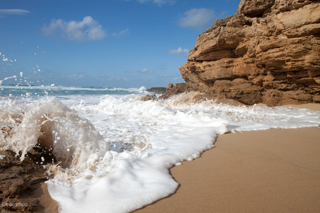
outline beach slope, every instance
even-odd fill
[[[158,212],[272,212],[320,212],[320,128],[312,128],[288,129],[275,129],[263,131],[254,131],[222,135],[218,137],[214,148],[203,153],[200,158],[189,162],[183,162],[183,166],[176,166],[171,169],[171,174],[180,185],[176,193],[153,204],[136,211],[137,213]],[[298,106],[320,111],[320,104],[309,104]]]

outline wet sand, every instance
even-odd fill
[[[13,151],[0,151],[1,158],[0,165],[0,212],[18,212],[22,213],[39,212],[58,212],[58,207],[57,202],[52,199],[47,191],[47,187],[45,183],[48,179],[45,168],[41,164],[37,163],[42,155],[38,154],[34,155],[28,154],[22,163]]]
[[[182,212],[186,213],[197,212],[307,212],[320,212],[320,127],[294,129],[275,129],[263,131],[255,131],[221,135],[218,138],[213,149],[204,152],[202,156],[194,161],[184,162],[182,166],[176,166],[171,169],[171,174],[180,185],[176,193],[167,198],[160,200],[137,211],[137,213],[176,212]],[[308,104],[296,106],[320,111],[320,104]]]
[[[42,183],[40,188],[38,189],[37,193],[41,195],[39,199],[39,203],[42,208],[38,209],[37,208],[38,212],[53,213],[57,213],[59,212],[58,208],[59,210],[58,202],[54,200],[53,200],[48,191],[47,185],[46,183]]]

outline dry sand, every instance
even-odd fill
[[[190,213],[199,212],[308,212],[320,212],[320,128],[302,128],[289,130],[275,129],[264,131],[255,131],[221,135],[217,140],[214,148],[203,153],[201,157],[193,161],[184,162],[182,166],[176,166],[171,169],[171,174],[180,185],[176,193],[167,198],[160,200],[137,211],[137,213],[176,212]],[[308,104],[296,106],[320,111],[320,104]]]

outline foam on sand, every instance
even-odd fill
[[[39,143],[43,147],[50,149],[59,163],[53,165],[48,169],[55,177],[47,182],[50,195],[59,202],[61,212],[125,212],[132,211],[175,192],[178,186],[169,173],[168,169],[186,160],[191,160],[200,156],[203,151],[212,148],[217,135],[230,131],[241,131],[276,128],[293,128],[309,126],[320,126],[320,114],[311,110],[283,107],[272,108],[255,106],[251,107],[237,107],[219,104],[209,101],[193,104],[180,102],[187,93],[164,101],[140,101],[140,95],[117,96],[112,95],[84,97],[80,96],[60,97],[61,101],[56,98],[50,98],[42,100],[32,100],[25,102],[12,101],[5,100],[1,112],[1,119],[2,125],[7,127],[8,131],[0,133],[2,149],[10,149],[18,153],[26,153]]]

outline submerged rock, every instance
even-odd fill
[[[265,103],[270,106],[289,104],[296,104],[314,102],[320,103],[320,0],[301,1],[297,0],[260,0],[256,1],[242,0],[237,13],[222,20],[217,20],[215,24],[198,37],[195,47],[191,50],[186,64],[179,68],[186,83],[183,87],[183,91],[196,91],[203,92],[219,99],[233,99],[245,104]],[[175,92],[181,91],[182,86],[178,84],[174,87],[169,89],[163,97],[168,97]]]

